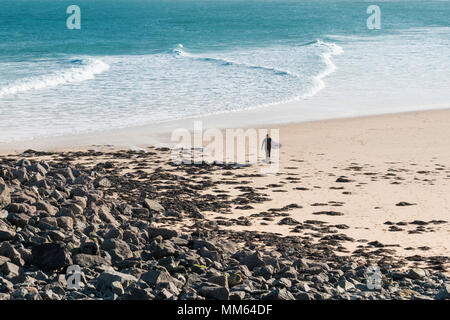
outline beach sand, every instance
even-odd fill
[[[228,195],[237,200],[246,190],[238,187],[249,187],[271,200],[251,203],[247,206],[235,202],[235,207],[228,213],[209,211],[202,212],[208,220],[218,221],[221,228],[236,231],[251,231],[275,233],[284,236],[300,236],[311,239],[322,237],[326,234],[337,236],[340,242],[338,254],[349,255],[359,249],[359,254],[378,248],[393,250],[391,254],[400,256],[425,267],[437,256],[450,257],[450,227],[449,222],[450,196],[450,150],[447,139],[450,135],[450,110],[429,111],[299,123],[267,126],[279,130],[281,147],[279,161],[279,172],[275,174],[259,175],[266,164],[262,163],[239,169],[240,177],[233,177],[234,183],[226,183],[225,171],[214,171],[207,176],[214,181],[224,183],[202,192]],[[122,136],[126,129],[112,133],[90,134],[65,138],[49,139],[12,145],[0,145],[0,151],[3,155],[17,153],[29,148],[48,151],[102,150],[107,152],[123,148],[128,138],[135,147],[147,150],[150,137],[145,127],[128,130],[128,135]],[[89,166],[104,160],[88,157],[80,160]],[[168,134],[160,134],[152,141],[169,142]],[[325,226],[330,227],[325,234],[319,229]],[[170,161],[167,153],[161,156],[164,161]],[[190,222],[184,222],[184,227],[190,228]],[[149,167],[150,172],[161,163]],[[137,170],[130,166],[126,172]],[[282,219],[289,224],[279,224]],[[110,141],[109,145],[101,144],[105,141]],[[442,265],[448,269],[448,262]]]

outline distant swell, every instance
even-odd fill
[[[298,77],[298,75],[292,72],[271,67],[255,65],[253,65],[217,58],[206,57],[198,55],[194,55],[186,52],[183,50],[183,46],[181,44],[175,49],[171,52],[176,55],[190,58],[207,62],[215,63],[219,64],[223,66],[228,66],[232,65],[245,68],[252,69],[257,69],[273,73],[277,75]]]
[[[59,72],[55,72],[51,74],[23,79],[19,80],[0,88],[0,97],[11,95],[32,90],[37,90],[55,87],[66,84],[79,82],[94,79],[96,75],[106,72],[110,67],[109,65],[100,60],[96,59],[97,60],[88,60],[87,63],[83,64],[84,60],[75,60],[71,61],[72,64],[76,64],[78,66]]]

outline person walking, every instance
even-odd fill
[[[270,163],[271,150],[272,144],[272,138],[267,134],[265,139],[263,141],[262,145],[262,149],[265,149],[266,155],[266,161]]]

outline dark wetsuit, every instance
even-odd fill
[[[271,144],[272,140],[269,136],[269,138],[266,138],[264,142],[265,143],[266,155],[266,156],[270,158],[271,152]]]

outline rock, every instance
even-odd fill
[[[5,229],[0,229],[0,242],[7,241],[9,241],[13,239],[16,234],[17,233],[11,230]]]
[[[176,255],[176,251],[173,245],[170,241],[166,240],[165,240],[161,243],[153,243],[150,247],[151,251],[151,255],[155,258],[158,259],[169,256],[174,256]]]
[[[338,183],[347,183],[355,181],[353,180],[352,180],[344,176],[342,176],[336,179],[337,184]]]
[[[16,264],[23,266],[24,262],[20,254],[10,243],[5,241],[0,246],[0,256],[3,256],[8,258]]]
[[[3,256],[0,255],[0,267],[5,263],[10,261],[10,258]]]
[[[261,276],[265,279],[267,280],[271,278],[275,271],[274,267],[271,265],[265,265],[267,266],[259,267],[255,268],[253,271],[253,275],[256,276]]]
[[[109,261],[105,258],[96,255],[82,254],[83,253],[75,255],[73,260],[75,264],[82,266],[80,267],[85,267],[90,268],[101,265],[110,265],[112,261]]]
[[[113,293],[120,296],[124,294],[124,289],[120,281],[113,281],[110,286]]]
[[[8,278],[12,278],[18,276],[19,274],[19,266],[15,265],[16,264],[9,262],[7,262],[3,264],[0,269],[4,275]]]
[[[67,217],[63,216],[64,217],[60,217],[56,218],[57,225],[61,228],[65,229],[66,230],[73,230],[73,225],[74,227],[73,220],[71,217]]]
[[[64,241],[66,239],[66,235],[64,233],[57,230],[50,230],[48,231],[47,232],[48,236],[54,241]]]
[[[110,229],[104,236],[105,239],[113,239],[118,238],[116,239],[121,239],[123,238],[123,234],[121,230],[117,228],[114,227]]]
[[[7,206],[11,203],[11,198],[8,186],[5,184],[2,178],[0,178],[0,209],[2,209]]]
[[[84,211],[82,207],[78,204],[70,202],[63,204],[60,214],[61,216],[65,216],[74,217],[82,215]]]
[[[411,206],[416,204],[414,203],[410,203],[403,201],[400,202],[395,205],[398,206]]]
[[[102,177],[94,181],[94,185],[96,188],[101,187],[111,187],[112,185],[111,181],[105,177]]]
[[[244,300],[245,296],[245,292],[243,291],[235,291],[230,293],[229,300]]]
[[[282,288],[290,288],[292,286],[292,282],[289,279],[285,278],[279,278],[273,282],[273,286],[274,286]]]
[[[33,172],[39,173],[40,175],[45,176],[47,173],[47,171],[42,164],[38,163],[35,163],[28,167],[29,170]]]
[[[308,292],[300,292],[296,294],[295,297],[296,300],[313,300],[315,299],[314,295]]]
[[[42,271],[49,271],[58,270],[72,264],[72,260],[69,251],[66,249],[64,244],[56,242],[57,243],[48,243],[37,245],[32,246],[32,264],[39,267]]]
[[[141,289],[143,288],[135,287],[131,287],[133,288],[129,289],[129,292],[126,297],[127,300],[151,300],[155,299],[155,297],[152,293],[152,292],[151,288]]]
[[[182,285],[182,283],[178,280],[174,278],[165,270],[151,270],[147,272],[143,274],[142,273],[141,279],[153,287],[160,287],[172,283],[176,285],[178,287]]]
[[[45,211],[51,215],[55,215],[56,214],[58,210],[55,207],[48,203],[44,201],[41,200],[37,202],[36,203],[35,205],[37,210]]]
[[[301,258],[294,261],[295,262],[291,265],[297,269],[305,269],[309,268],[309,266],[308,262],[304,259]]]
[[[230,273],[228,279],[228,285],[231,287],[242,283],[243,282],[243,278],[240,274],[236,273]]]
[[[120,261],[133,256],[132,251],[131,251],[129,246],[126,242],[119,239],[107,239],[101,244],[100,248],[108,252],[111,256],[114,262],[115,261]]]
[[[150,212],[149,209],[145,208],[137,207],[139,208],[132,208],[132,214],[137,217],[140,218],[148,218],[150,216]]]
[[[277,273],[276,278],[280,278],[282,277],[290,279],[295,279],[298,277],[298,273],[295,268],[294,268],[290,266],[287,266],[282,269],[281,269],[279,273]],[[321,270],[322,273],[322,269],[318,267],[315,267]]]
[[[57,223],[57,219],[52,217],[47,217],[39,220],[39,222],[37,226],[42,230],[46,230],[53,229],[58,226]]]
[[[217,286],[209,285],[204,285],[206,286],[202,286],[198,292],[200,295],[208,299],[225,300],[229,300],[229,297],[230,293],[228,288],[216,285]]]
[[[439,300],[450,299],[450,283],[445,283],[440,289],[438,293],[435,297],[435,299]]]
[[[158,300],[174,300],[174,294],[172,293],[168,290],[164,288],[160,290],[157,290],[156,292],[157,294],[155,298]]]
[[[118,286],[117,284],[114,284],[114,282],[118,282],[121,286],[125,284],[125,288],[126,287],[138,281],[138,279],[132,275],[124,273],[119,272],[114,270],[109,270],[104,272],[97,278],[96,285],[96,289],[102,292],[109,291],[113,292],[113,290],[117,290]]]
[[[284,288],[276,288],[267,294],[261,297],[262,300],[295,300],[294,296],[286,289]]]
[[[348,281],[344,278],[342,278],[338,281],[337,286],[338,284],[338,290],[341,289],[340,291],[345,292],[345,291],[354,290],[355,288],[354,284]]]
[[[144,207],[150,210],[151,213],[155,212],[161,214],[162,214],[165,212],[165,208],[157,202],[153,200],[148,199],[144,199]]]
[[[28,223],[30,219],[30,216],[29,216],[24,213],[9,213],[7,219],[11,224],[21,228],[25,227]]]
[[[343,213],[334,211],[321,211],[317,212],[313,212],[312,214],[317,215],[323,215],[336,216],[340,216],[344,215]]]
[[[215,261],[220,262],[221,258],[221,256],[218,252],[213,250],[209,250],[204,247],[203,247],[199,250],[199,254],[201,257],[208,258],[213,261]]]
[[[154,238],[158,236],[162,236],[163,239],[170,239],[174,237],[179,237],[179,232],[175,230],[172,230],[165,228],[148,227],[147,230],[150,238]]]
[[[214,242],[202,239],[194,239],[193,242],[193,249],[195,250],[199,250],[203,248],[204,247],[208,249],[209,250],[217,250],[216,244]]]
[[[224,287],[228,288],[228,280],[227,276],[219,275],[217,276],[213,276],[209,278],[208,277],[208,282],[214,284]]]
[[[413,268],[411,269],[410,269],[407,275],[409,278],[414,279],[420,279],[425,277],[428,276],[428,272],[426,270],[419,268]]]
[[[292,218],[287,217],[282,219],[277,223],[280,225],[297,225],[301,223],[296,220]]]
[[[13,283],[6,279],[0,276],[0,293],[9,293],[13,291],[14,290],[14,286]],[[1,301],[1,297],[0,299]]]
[[[250,270],[252,270],[257,267],[261,267],[266,265],[265,264],[260,253],[259,252],[255,252],[255,253],[245,256],[241,261],[242,264],[247,266]]]
[[[109,208],[107,206],[103,205],[98,208],[98,212],[99,216],[103,221],[116,227],[117,227],[120,225],[111,213]]]
[[[80,247],[80,252],[85,254],[92,255],[98,255],[100,251],[100,248],[97,242],[95,241],[83,241]]]

